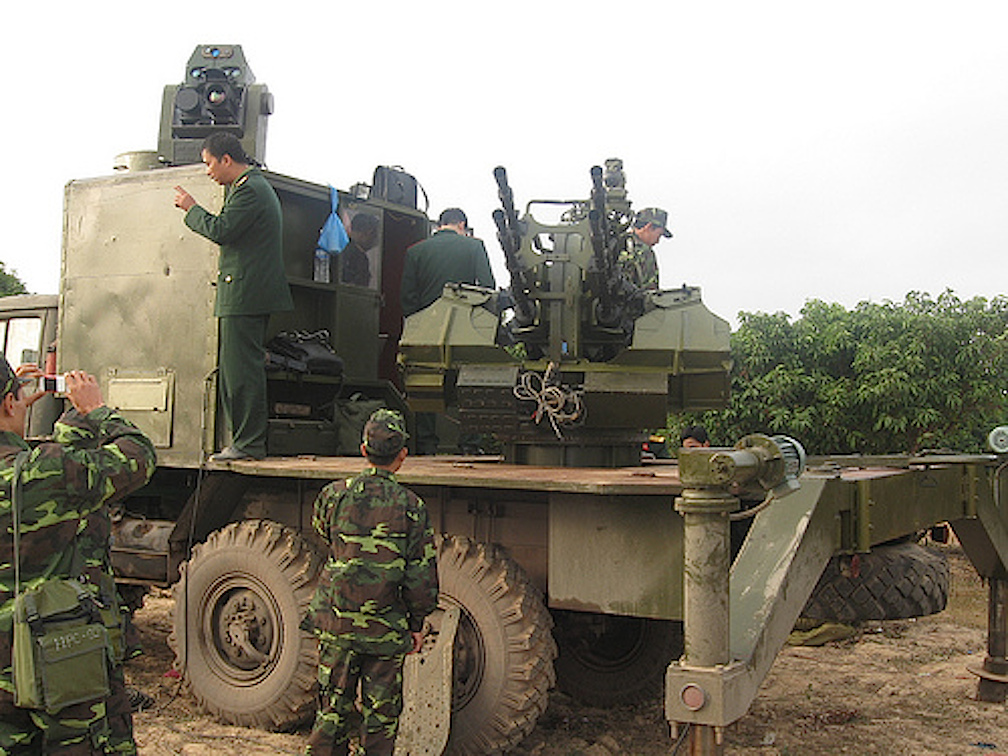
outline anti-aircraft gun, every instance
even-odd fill
[[[588,200],[531,200],[519,218],[504,167],[493,171],[503,206],[493,214],[511,280],[509,291],[495,292],[463,284],[447,284],[442,297],[430,307],[407,318],[400,347],[406,389],[413,409],[432,412],[457,405],[462,428],[468,432],[493,433],[502,443],[507,461],[529,464],[614,467],[638,464],[643,429],[662,423],[667,412],[719,408],[728,401],[729,325],[705,308],[696,287],[654,292],[641,289],[621,269],[619,254],[626,244],[632,219],[620,160],[609,160],[605,170],[592,168],[592,190]],[[557,222],[544,222],[535,217],[551,210],[559,216]]]

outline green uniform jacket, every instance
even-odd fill
[[[146,484],[155,469],[156,455],[152,442],[134,425],[109,408],[100,406],[83,418],[97,439],[90,448],[73,447],[58,443],[43,443],[32,450],[22,469],[22,494],[20,560],[22,588],[29,587],[49,578],[76,577],[71,572],[76,536],[83,530],[85,518],[108,503],[119,500]],[[14,593],[13,540],[10,536],[13,524],[11,493],[16,454],[29,448],[21,437],[9,432],[0,432],[0,531],[8,535],[0,540],[0,635],[10,638]],[[10,690],[10,659],[0,657],[0,687]],[[9,655],[9,642],[0,641],[0,646]]]
[[[405,261],[401,290],[401,299],[404,315],[408,316],[430,305],[441,296],[445,284],[452,282],[473,284],[489,288],[495,288],[495,282],[486,250],[481,240],[461,235],[451,230],[441,229],[429,238],[414,245],[408,249]]]
[[[330,554],[309,607],[308,622],[323,641],[352,648],[362,653],[389,657],[409,652],[412,644],[410,633],[422,630],[424,619],[437,607],[438,587],[435,546],[426,508],[421,499],[397,482],[391,473],[377,468],[371,468],[354,478],[329,484],[320,493],[314,505],[313,525],[330,547]]]
[[[245,315],[261,315],[294,309],[284,270],[282,251],[282,216],[280,204],[276,194],[258,168],[247,169],[228,189],[220,215],[214,215],[199,205],[192,206],[185,215],[185,224],[195,232],[220,245],[220,253],[215,312],[216,316]]]

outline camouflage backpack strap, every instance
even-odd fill
[[[20,536],[21,494],[22,485],[21,474],[25,463],[30,453],[27,449],[17,453],[15,458],[13,478],[11,484],[11,500],[13,523],[13,548],[15,583],[15,595],[20,595],[20,569],[19,548]]]
[[[16,455],[14,467],[14,475],[11,487],[11,494],[13,525],[13,548],[15,579],[15,596],[21,595],[20,580],[20,561],[19,554],[22,501],[22,472],[31,450],[23,450]],[[95,604],[94,596],[75,580],[73,584],[79,605],[85,608],[93,618],[98,616],[98,608]],[[34,595],[26,593],[24,599],[24,605],[27,619],[34,631],[41,631],[41,620]],[[83,560],[79,553],[76,534],[73,543],[73,554],[71,562],[71,575],[78,575],[83,569]]]

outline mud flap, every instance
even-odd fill
[[[424,647],[419,654],[412,654],[406,657],[403,673],[403,696],[404,702],[395,745],[394,756],[436,756],[443,753],[449,737],[451,711],[453,646],[460,615],[460,607],[452,606],[444,611],[436,641]]]

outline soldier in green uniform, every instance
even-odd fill
[[[363,721],[358,754],[392,756],[402,701],[402,670],[405,654],[420,651],[424,620],[437,606],[438,591],[436,557],[432,531],[423,501],[396,481],[394,475],[407,455],[405,422],[399,413],[380,408],[365,424],[361,450],[372,466],[358,476],[326,485],[314,503],[313,527],[330,546],[330,553],[304,623],[319,637],[319,709],[305,752],[314,756],[347,756],[351,734],[351,720],[359,684]]]
[[[95,377],[74,370],[66,375],[67,395],[82,422],[88,426],[96,441],[86,449],[54,442],[43,443],[30,450],[21,470],[21,487],[19,562],[21,585],[34,586],[48,579],[78,577],[81,558],[78,541],[86,517],[144,485],[153,473],[156,459],[153,444],[140,430],[105,405]],[[100,699],[66,707],[52,715],[43,710],[19,708],[14,705],[11,661],[14,594],[13,539],[0,541],[0,754],[36,753],[72,756],[112,752],[106,700]],[[23,438],[27,409],[42,393],[25,394],[22,379],[0,357],[0,497],[0,529],[10,533],[13,519],[11,495],[16,456],[30,449]],[[84,580],[97,598],[101,587],[92,583],[85,569]],[[119,753],[130,747],[120,743]]]
[[[466,215],[460,208],[449,208],[442,212],[438,221],[438,228],[432,236],[411,246],[407,252],[402,279],[401,300],[404,316],[409,316],[428,306],[441,296],[445,284],[452,282],[468,283],[490,288],[496,287],[485,246],[482,241],[469,235]]]
[[[203,143],[202,158],[211,179],[228,188],[221,213],[214,215],[196,203],[195,199],[181,187],[176,187],[175,205],[186,212],[185,223],[193,231],[220,245],[215,314],[219,319],[219,380],[222,406],[232,439],[231,444],[211,458],[219,461],[264,457],[266,453],[267,409],[264,342],[270,314],[293,309],[293,302],[285,276],[282,253],[282,217],[280,204],[275,192],[257,167],[253,166],[235,135],[219,132],[209,136]]]
[[[465,213],[460,208],[447,208],[439,217],[437,231],[429,238],[411,246],[407,251],[401,285],[401,300],[404,316],[407,317],[429,306],[441,296],[445,284],[452,282],[473,284],[493,289],[496,284],[483,242],[470,236]],[[439,441],[436,429],[436,415],[432,413],[416,413],[417,442],[416,451],[420,454],[436,454]]]
[[[667,227],[667,211],[657,208],[646,208],[637,213],[626,246],[620,254],[619,263],[631,280],[643,289],[656,290],[660,287],[657,263],[653,248],[661,239],[673,236]]]

